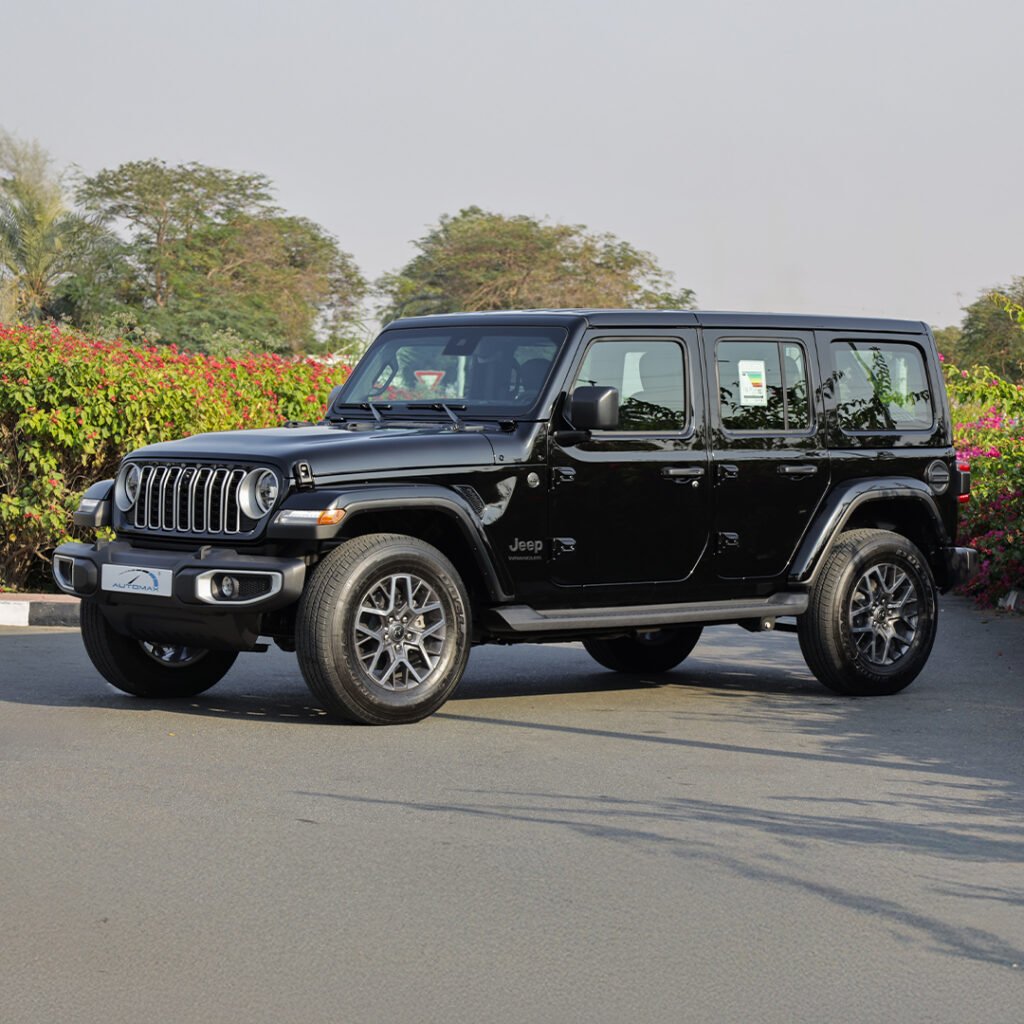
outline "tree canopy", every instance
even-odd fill
[[[957,347],[957,360],[965,364],[983,364],[989,366],[1002,376],[1015,380],[1024,379],[1024,277],[1015,277],[1009,285],[987,291],[966,309],[960,338]]]
[[[427,313],[508,309],[584,307],[691,308],[695,297],[691,289],[675,287],[672,274],[661,268],[654,256],[610,234],[589,233],[582,225],[549,224],[526,215],[506,216],[471,206],[454,215],[443,215],[435,227],[415,243],[419,252],[403,268],[378,280],[377,290],[383,301],[379,311],[384,319]]]
[[[272,185],[264,175],[235,172],[194,163],[170,166],[159,160],[131,162],[83,180],[77,191],[78,203],[110,225],[124,225],[128,238],[125,248],[128,272],[117,288],[121,311],[134,310],[154,333],[189,347],[205,348],[225,337],[258,342],[269,349],[303,351],[320,344],[340,345],[356,320],[367,285],[350,255],[342,251],[334,238],[310,220],[284,215],[272,202]]]

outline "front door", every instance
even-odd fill
[[[824,428],[813,335],[807,332],[705,330],[706,369],[712,397],[712,441],[714,512],[717,575],[725,579],[770,578],[784,573],[828,486],[830,465],[824,439]]]
[[[682,582],[692,573],[707,544],[709,529],[708,458],[696,331],[679,329],[670,336],[661,331],[594,332],[567,383],[569,393],[578,385],[612,386],[620,392],[620,424],[617,430],[593,431],[589,439],[576,444],[551,441],[550,560],[552,582],[562,586],[621,586]]]

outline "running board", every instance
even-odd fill
[[[591,630],[622,627],[649,627],[693,623],[733,623],[744,620],[800,615],[808,609],[808,595],[801,593],[779,593],[766,598],[738,599],[691,603],[569,609],[537,610],[527,605],[500,606],[492,609],[507,627],[516,632],[533,633],[560,631]]]

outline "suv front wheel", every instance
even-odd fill
[[[808,611],[797,621],[800,647],[812,672],[825,687],[844,695],[888,695],[902,690],[916,678],[928,659],[935,638],[937,622],[936,586],[930,569],[920,550],[904,536],[883,530],[865,529],[843,533],[821,568],[812,587]]]
[[[320,562],[300,602],[296,625],[296,647],[301,671],[313,695],[336,717],[365,724],[397,724],[417,721],[436,711],[455,689],[465,669],[470,649],[470,605],[465,587],[451,562],[436,548],[414,537],[391,534],[370,534],[342,543]]]

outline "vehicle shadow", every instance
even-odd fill
[[[333,792],[304,791],[295,795],[352,806],[361,805],[442,817],[447,828],[453,815],[528,825],[533,836],[536,829],[570,833],[589,842],[621,845],[656,856],[670,856],[693,866],[703,862],[740,878],[809,895],[837,907],[884,922],[899,937],[948,956],[1015,967],[1024,961],[1024,947],[991,929],[952,923],[931,908],[927,912],[835,880],[823,881],[781,856],[765,857],[765,837],[807,850],[826,844],[864,848],[865,858],[872,848],[973,863],[1017,865],[1024,859],[1024,840],[1015,828],[966,838],[955,827],[956,805],[945,809],[953,818],[940,825],[922,828],[921,824],[837,813],[790,813],[743,804],[726,804],[683,797],[643,800],[537,791],[462,790],[454,800],[440,802],[386,799]],[[927,887],[935,895],[1024,906],[1024,888],[953,882],[937,879]],[[710,835],[714,838],[702,842],[694,836]]]

